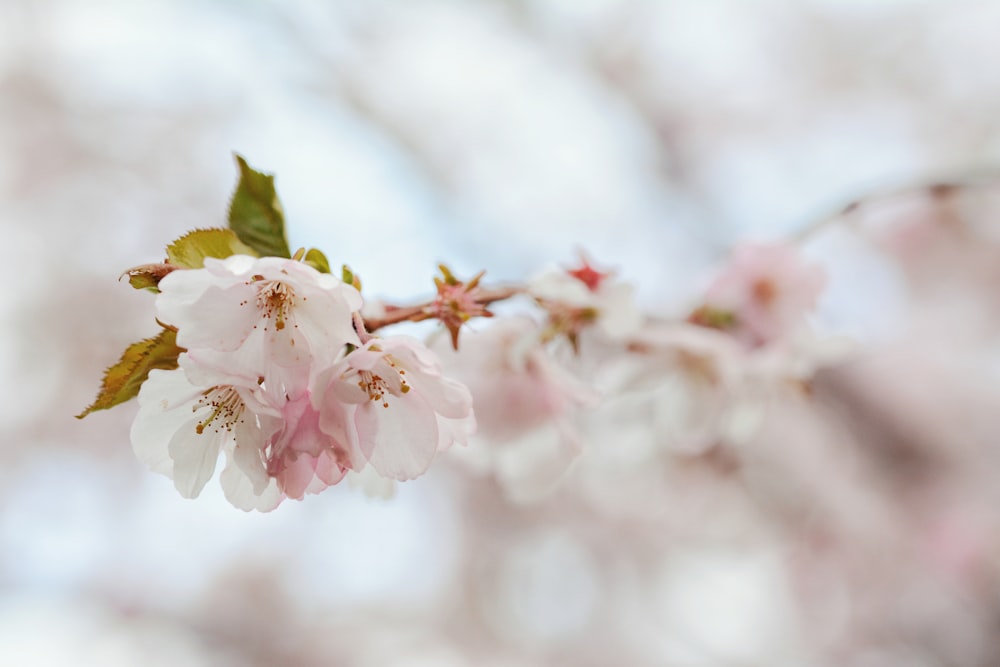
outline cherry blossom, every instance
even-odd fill
[[[766,245],[744,244],[735,249],[727,266],[710,286],[706,294],[705,307],[696,313],[693,319],[700,323],[733,330],[739,338],[751,347],[767,344],[781,337],[804,322],[805,316],[816,304],[825,282],[825,275],[821,267],[806,261],[794,246],[783,244]]]
[[[650,325],[633,338],[632,349],[639,355],[620,359],[616,366],[618,389],[613,391],[642,397],[653,405],[651,423],[665,448],[679,454],[698,455],[717,445],[743,445],[756,435],[770,407],[784,402],[794,395],[800,395],[817,369],[841,363],[854,348],[844,339],[817,335],[805,328],[800,328],[767,346],[748,349],[729,333],[687,323]]]
[[[223,260],[206,259],[204,269],[174,271],[161,280],[156,304],[157,316],[161,322],[177,328],[177,341],[199,365],[241,377],[244,381],[261,383],[274,395],[294,398],[306,389],[311,369],[330,365],[345,344],[361,345],[352,323],[352,313],[361,309],[362,301],[357,290],[329,274],[324,274],[301,262],[274,257],[255,258],[236,254]]]
[[[596,391],[574,376],[549,354],[541,339],[543,335],[538,324],[526,316],[501,319],[482,331],[466,333],[460,350],[454,351],[435,344],[448,372],[468,384],[473,396],[479,428],[472,447],[454,452],[463,462],[481,473],[495,475],[511,499],[525,501],[540,497],[551,489],[582,449],[583,443],[572,422],[578,408],[594,404],[598,397]]]
[[[556,269],[548,271],[530,282],[528,290],[549,312],[553,325],[563,333],[568,333],[573,340],[588,324],[593,324],[607,337],[614,340],[621,340],[638,329],[643,319],[635,304],[634,289],[632,285],[614,279],[612,274],[597,271],[584,259],[580,268],[569,270]]]
[[[172,370],[152,370],[140,389],[138,400],[140,408],[131,430],[131,438],[135,455],[154,471],[172,478],[178,491],[186,498],[196,498],[214,473],[221,453],[226,452],[227,465],[221,479],[226,498],[242,509],[272,509],[282,499],[276,485],[256,463],[267,439],[281,427],[281,418],[278,412],[258,402],[249,388],[231,385],[200,386],[192,384],[183,368]]]
[[[212,380],[226,382],[225,376],[199,367],[188,355],[181,355],[181,368],[171,371],[152,371],[139,395],[140,410],[132,429],[133,447],[138,457],[155,471],[173,478],[176,486],[184,497],[196,497],[214,472],[220,453],[226,453],[227,465],[220,478],[227,498],[237,507],[265,511],[272,509],[285,497],[301,499],[305,493],[316,493],[342,480],[349,468],[364,465],[364,460],[353,451],[345,434],[335,438],[319,429],[319,413],[314,409],[309,393],[278,406],[261,401],[271,397],[257,388],[226,384],[212,384]],[[207,380],[209,384],[193,384],[190,377]]]
[[[307,393],[296,400],[287,402],[281,410],[283,421],[282,427],[269,438],[263,452],[263,462],[266,466],[266,474],[274,478],[284,493],[290,498],[301,499],[305,493],[316,493],[341,481],[349,469],[364,462],[354,453],[346,437],[335,438],[321,430],[319,424],[320,415],[313,406],[311,396]]]
[[[333,438],[347,441],[381,476],[401,481],[415,478],[426,471],[437,452],[457,443],[465,445],[475,428],[471,395],[464,385],[442,375],[437,357],[416,339],[404,335],[373,339],[347,354],[335,365],[318,376],[313,392],[313,402],[319,413],[319,428]],[[363,467],[355,464],[355,471]]]
[[[762,408],[747,380],[748,356],[736,340],[724,333],[708,328],[685,324],[651,326],[636,336],[633,347],[641,356],[623,359],[619,368],[621,391],[642,393],[652,404],[652,426],[665,448],[677,453],[698,454],[719,443],[742,441],[751,434],[759,421]]]

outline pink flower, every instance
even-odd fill
[[[297,400],[287,402],[282,410],[283,426],[268,440],[264,454],[267,475],[276,479],[279,486],[288,497],[300,500],[305,493],[316,493],[341,481],[349,469],[356,466],[347,437],[334,438],[320,429],[320,416],[312,404],[311,396],[307,394]]]
[[[825,275],[821,267],[805,261],[795,247],[787,244],[769,245],[745,244],[735,249],[728,265],[709,288],[706,297],[706,306],[712,312],[735,316],[732,328],[745,343],[752,347],[766,344],[783,336],[803,322],[807,313],[814,308],[825,283]]]
[[[319,428],[331,437],[350,441],[353,447],[382,476],[401,481],[415,478],[426,471],[437,451],[448,448],[454,443],[464,444],[475,429],[471,395],[465,386],[442,375],[438,358],[416,339],[404,336],[393,336],[382,339],[376,338],[344,356],[336,365],[318,377],[313,394],[313,402],[319,412]]]
[[[513,500],[527,500],[539,497],[551,489],[581,450],[581,441],[572,423],[577,410],[596,401],[596,392],[576,378],[549,355],[541,340],[541,329],[533,320],[521,317],[498,319],[484,331],[465,334],[460,350],[439,349],[448,371],[467,383],[472,392],[479,428],[475,445],[458,453],[459,458],[475,469],[495,475]]]
[[[273,257],[256,258],[237,255],[222,260],[206,259],[204,269],[174,271],[160,281],[156,307],[159,320],[178,329],[177,342],[199,366],[227,373],[247,383],[261,384],[276,397],[297,397],[308,385],[311,368],[330,365],[345,344],[361,345],[352,322],[352,313],[360,309],[362,300],[357,290],[331,275],[321,273],[301,262]]]

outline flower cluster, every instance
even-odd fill
[[[436,358],[419,341],[406,337],[373,338],[355,328],[355,316],[363,302],[356,288],[295,259],[236,255],[223,259],[206,258],[202,269],[175,270],[158,282],[157,320],[176,331],[176,343],[181,349],[176,370],[151,370],[138,395],[140,409],[131,431],[135,454],[155,471],[170,475],[182,496],[196,497],[213,474],[221,452],[227,460],[220,479],[227,498],[241,509],[272,510],[285,496],[298,499],[339,482],[349,470],[358,471],[370,464],[379,475],[396,480],[408,480],[425,472],[437,451],[465,441],[475,427],[469,392],[464,386],[441,375]]]
[[[808,321],[822,284],[823,272],[788,245],[750,245],[737,247],[687,321],[656,321],[643,317],[635,305],[632,287],[584,261],[580,268],[550,270],[528,284],[526,291],[543,310],[545,318],[507,317],[485,330],[463,338],[462,350],[452,352],[438,345],[446,370],[469,385],[477,408],[479,427],[472,446],[452,454],[474,471],[494,477],[512,502],[532,502],[559,487],[576,462],[574,477],[601,480],[608,464],[649,467],[655,458],[678,459],[707,456],[725,449],[725,456],[739,456],[739,448],[757,436],[772,406],[802,395],[814,371],[843,359],[846,346],[813,334]]]
[[[635,304],[633,287],[583,258],[579,267],[553,269],[524,284],[486,287],[481,272],[463,281],[441,264],[436,296],[425,303],[406,306],[362,300],[360,280],[345,266],[339,278],[319,250],[289,252],[272,177],[256,172],[238,157],[242,176],[230,209],[229,229],[196,230],[169,245],[164,263],[140,265],[126,272],[133,287],[155,291],[159,336],[132,345],[107,373],[97,400],[84,414],[138,397],[139,410],[130,434],[136,455],[154,471],[170,476],[183,497],[197,497],[224,457],[221,484],[228,500],[243,510],[271,510],[285,498],[301,499],[350,477],[379,495],[426,472],[438,453],[460,443],[457,460],[498,482],[512,500],[532,501],[556,489],[574,462],[592,453],[580,474],[602,478],[587,468],[603,456],[619,465],[649,460],[649,456],[704,456],[721,446],[747,442],[766,418],[766,406],[803,393],[815,369],[838,361],[843,351],[812,334],[807,321],[823,286],[824,274],[789,245],[740,246],[689,317],[672,322],[644,317]],[[426,344],[409,336],[373,334],[395,323],[437,320],[448,333]],[[495,317],[493,303],[525,296],[526,312]],[[637,420],[642,428],[609,430],[599,423]],[[494,318],[492,325],[468,331],[471,321]]]

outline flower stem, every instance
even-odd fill
[[[358,312],[353,313],[353,324],[355,329],[362,344],[365,344],[373,338],[366,327],[366,323]]]

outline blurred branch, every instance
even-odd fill
[[[790,240],[797,243],[805,242],[831,225],[842,221],[849,222],[847,216],[869,205],[901,197],[916,195],[925,195],[930,199],[943,199],[958,190],[990,186],[1000,186],[1000,166],[989,166],[960,175],[935,179],[925,179],[899,183],[872,190],[808,224],[793,234]]]

